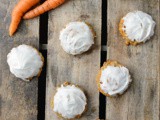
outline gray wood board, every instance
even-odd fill
[[[49,13],[49,31],[48,35],[49,39],[48,44],[48,62],[46,90],[46,120],[52,120],[50,119],[59,120],[59,119],[53,111],[50,104],[53,97],[55,93],[56,89],[57,86],[67,81],[78,85],[84,90],[87,95],[88,101],[88,107],[87,112],[84,113],[81,119],[86,120],[93,120],[97,118],[98,118],[99,108],[99,93],[97,89],[96,80],[96,76],[98,69],[99,71],[100,64],[100,60],[101,38],[101,7],[102,1],[100,0],[70,0],[58,8],[54,10]],[[60,45],[59,34],[62,29],[70,22],[72,22],[73,21],[84,21],[90,23],[96,32],[97,35],[94,46],[87,52],[83,54],[75,56],[70,55],[63,51],[62,47]]]
[[[107,98],[106,112],[106,116],[107,120],[160,120],[159,111],[159,91],[160,87],[159,84],[160,76],[159,78],[160,72],[160,53],[159,30],[159,0],[108,0],[108,23],[107,21],[108,27],[108,40],[107,44],[108,50],[107,54],[108,59],[116,60],[127,67],[130,71],[133,81],[130,87],[125,94],[119,97],[115,98]],[[126,46],[124,41],[120,35],[118,29],[118,25],[122,17],[128,13],[136,10],[140,10],[145,12],[151,15],[156,22],[155,34],[150,40],[143,44],[136,46]]]
[[[11,1],[7,0],[0,0],[0,6],[1,10],[0,15],[0,119],[3,120],[36,120],[37,118],[37,103],[38,83],[37,78],[35,78],[30,82],[25,82],[17,78],[13,75],[10,72],[7,62],[7,55],[13,47],[15,47],[21,44],[28,44],[38,48],[39,44],[39,19],[37,18],[33,20],[23,21],[20,25],[17,32],[16,33],[13,37],[9,37],[8,30],[10,24],[11,16],[11,12],[15,5],[17,4],[18,0]]]

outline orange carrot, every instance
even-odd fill
[[[12,18],[11,23],[9,29],[9,35],[12,36],[15,32],[17,29],[22,17],[23,16],[25,12],[27,12],[30,8],[38,3],[39,3],[40,0],[20,0],[19,2],[15,7],[12,12]]]
[[[48,0],[46,1],[41,5],[30,11],[25,14],[23,18],[25,19],[29,19],[39,16],[41,14],[45,13],[45,12],[55,8],[59,6],[60,5],[66,1],[64,0]]]

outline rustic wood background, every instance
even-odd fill
[[[49,14],[48,39],[48,66],[46,90],[46,120],[51,120],[49,119],[58,120],[57,116],[53,113],[53,111],[50,106],[50,101],[51,101],[56,90],[56,87],[66,81],[79,85],[85,92],[87,94],[88,100],[88,105],[87,112],[83,115],[81,119],[84,120],[93,120],[97,118],[98,118],[99,108],[99,93],[96,88],[95,80],[96,74],[100,66],[100,59],[101,37],[101,1],[97,0],[69,0],[69,1],[64,4],[64,5],[53,11]],[[59,35],[60,31],[64,28],[66,24],[72,21],[78,21],[84,21],[90,23],[96,32],[97,36],[95,40],[95,43],[91,50],[84,54],[75,56],[67,54],[66,54],[60,45]]]
[[[29,21],[23,21],[20,26],[17,32],[13,37],[9,37],[8,32],[8,30],[10,22],[11,11],[18,1],[19,0],[0,0],[0,6],[1,10],[0,15],[0,120],[36,120],[37,118],[37,99],[38,93],[37,95],[38,89],[38,82],[37,78],[33,79],[33,81],[29,83],[28,83],[16,78],[15,76],[10,73],[8,65],[6,59],[7,61],[7,55],[13,47],[15,47],[21,44],[27,44],[32,45],[38,48],[39,44],[39,18]]]
[[[160,120],[159,112],[160,102],[159,96],[160,62],[160,53],[159,30],[159,10],[160,4],[159,0],[69,0],[64,4],[56,9],[49,12],[48,22],[40,21],[39,17],[32,20],[28,20],[22,21],[17,32],[13,37],[9,37],[8,32],[11,16],[11,11],[18,1],[18,0],[11,1],[7,0],[0,0],[0,6],[1,10],[0,15],[0,120],[62,120],[54,114],[50,104],[56,89],[56,87],[66,81],[79,85],[85,92],[88,98],[88,110],[84,114],[80,120],[95,120],[99,118],[110,120]],[[47,50],[47,56],[45,59],[47,62],[47,75],[44,79],[45,73],[42,75],[40,83],[36,77],[29,83],[16,78],[15,76],[10,73],[8,65],[6,61],[7,59],[7,55],[13,47],[20,45],[21,44],[28,44],[38,48],[41,46],[40,50],[45,49]],[[117,61],[129,68],[133,81],[130,87],[124,95],[114,98],[106,98],[106,104],[104,99],[99,99],[99,94],[96,83],[95,78],[100,66],[106,59],[112,59]],[[142,45],[136,46],[126,46],[125,42],[119,34],[118,29],[118,23],[123,16],[129,12],[136,10],[141,10],[151,15],[156,22],[155,34],[149,41]],[[90,23],[93,27],[96,33],[95,45],[91,49],[91,50],[81,55],[73,56],[64,52],[60,45],[59,36],[60,30],[64,28],[66,24],[72,21],[84,21]],[[48,30],[42,30],[43,26],[40,26],[40,22],[45,22],[41,25],[48,26]],[[39,44],[44,43],[43,39],[48,39],[48,44]],[[107,53],[107,58],[103,56],[102,51]],[[43,84],[46,78],[46,87],[43,88],[44,84]],[[45,105],[45,109],[39,109],[40,107]],[[40,17],[46,19],[44,15]],[[47,34],[48,31],[48,36],[42,35],[43,34]],[[41,115],[45,113],[45,118]],[[46,94],[40,93],[46,91]],[[106,113],[105,115],[101,115],[101,113]],[[45,102],[41,99],[46,99]],[[103,45],[104,41],[107,43]],[[38,95],[42,97],[42,98],[38,97]]]
[[[160,72],[159,74],[160,68],[160,57],[159,26],[159,18],[160,20],[159,11],[159,0],[108,0],[108,5],[107,9],[108,13],[107,16],[108,30],[107,55],[108,53],[107,59],[117,60],[124,65],[129,69],[132,76],[133,81],[130,87],[127,92],[123,95],[119,97],[115,98],[107,98],[106,111],[106,118],[109,120],[160,120],[159,111],[159,85],[160,76],[159,78]],[[152,16],[156,23],[155,33],[153,37],[143,45],[133,46],[126,46],[124,41],[120,35],[118,31],[118,24],[121,18],[126,14],[131,11],[135,11],[136,10],[140,10],[146,12]]]

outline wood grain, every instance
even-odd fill
[[[99,0],[70,0],[64,4],[60,7],[50,12],[49,17],[49,35],[48,33],[49,38],[48,45],[48,71],[46,89],[46,120],[59,120],[59,119],[53,111],[50,105],[50,103],[53,97],[56,90],[56,87],[66,81],[79,85],[85,92],[87,94],[88,100],[88,107],[87,112],[83,115],[81,119],[84,120],[93,120],[97,118],[98,118],[99,108],[99,93],[97,89],[96,80],[95,82],[96,74],[100,66],[100,62],[101,34],[101,1]],[[97,36],[95,40],[95,44],[92,48],[92,49],[85,53],[81,55],[74,56],[70,55],[63,51],[62,47],[60,45],[59,35],[60,31],[65,27],[65,25],[72,21],[84,21],[90,23],[96,32]]]
[[[7,62],[7,55],[13,47],[15,47],[21,44],[27,44],[32,45],[38,48],[39,40],[38,42],[39,28],[39,22],[38,18],[33,20],[25,21],[21,23],[19,28],[15,35],[13,37],[9,37],[8,30],[10,22],[11,16],[11,12],[13,8],[18,1],[18,0],[11,1],[7,0],[0,0],[0,6],[1,10],[0,15],[0,120],[36,120],[37,118],[37,98],[38,86],[38,82],[36,78],[31,82],[30,83],[20,80],[10,73],[9,68]]]
[[[106,112],[106,116],[107,120],[160,120],[159,111],[159,92],[160,88],[159,84],[160,76],[159,78],[160,72],[160,57],[159,26],[159,0],[108,0],[108,43],[107,41],[108,50],[107,54],[108,59],[112,59],[118,61],[129,69],[132,76],[133,81],[131,86],[125,94],[119,97],[115,98],[107,98]],[[121,18],[128,13],[136,10],[140,10],[145,12],[151,15],[156,22],[155,34],[151,39],[144,44],[136,46],[125,46],[125,42],[119,34],[118,29],[118,24]]]

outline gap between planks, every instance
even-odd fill
[[[39,79],[38,84],[38,109],[37,120],[45,120],[45,111],[46,95],[46,81],[47,69],[46,71],[47,65],[47,47],[45,49],[45,45],[42,44],[46,44],[47,46],[48,41],[48,12],[47,12],[45,13],[41,15],[40,14],[39,25],[40,25],[39,28],[39,49],[43,56],[44,56],[44,60],[45,60],[42,72],[39,78],[37,79]],[[46,1],[44,0],[39,0],[42,2],[40,2],[41,4]]]

